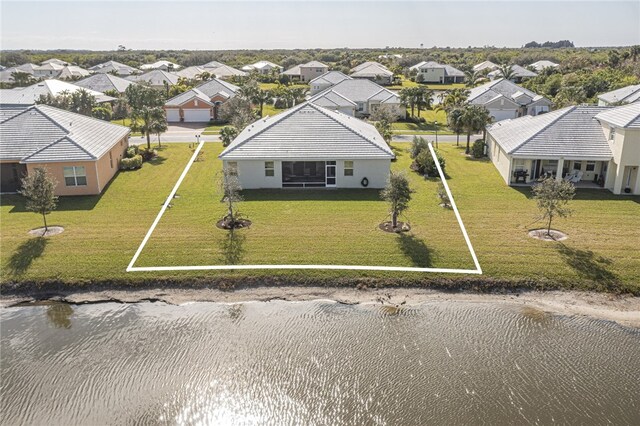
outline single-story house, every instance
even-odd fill
[[[66,65],[62,65],[55,62],[51,62],[43,65],[38,66],[34,68],[34,76],[37,78],[57,78],[58,76]]]
[[[74,82],[75,85],[97,92],[115,91],[119,93],[124,93],[127,87],[136,83],[120,77],[110,74],[96,73],[86,78]]]
[[[178,95],[166,101],[164,107],[167,118],[167,122],[206,122],[219,120],[219,109],[222,104],[233,97],[239,89],[239,87],[225,81],[218,79],[212,79],[188,91]]]
[[[0,149],[1,192],[14,192],[19,189],[21,179],[37,168],[45,168],[57,182],[55,195],[91,195],[101,193],[116,173],[128,146],[129,128],[45,105],[37,105],[12,111],[3,109],[3,119],[0,123]]]
[[[369,61],[370,62],[365,62],[351,69],[350,76],[355,79],[367,79],[381,85],[389,85],[393,83],[394,74],[385,66],[377,62]]]
[[[558,64],[548,60],[541,60],[533,63],[529,65],[529,67],[535,69],[537,73],[538,72],[542,72],[544,69],[549,68],[556,68],[560,65]]]
[[[628,86],[608,92],[598,95],[598,106],[612,106],[624,104],[632,103],[640,101],[640,84],[638,85],[632,85]]]
[[[281,73],[290,77],[290,78],[299,80],[302,82],[309,82],[315,78],[327,73],[329,66],[317,61],[310,61],[310,62],[303,64],[295,66],[288,70]]]
[[[463,83],[465,79],[465,75],[464,72],[449,65],[439,63],[432,61],[423,61],[409,68],[413,70],[417,71],[416,81],[427,83],[440,83],[444,84]]]
[[[72,65],[67,65],[59,73],[57,78],[65,80],[66,79],[73,79],[85,77],[90,75],[90,72],[87,70],[78,66]]]
[[[510,80],[516,83],[520,83],[525,80],[531,78],[536,77],[537,73],[531,71],[519,65],[513,65],[510,67],[513,72],[513,76]],[[488,77],[492,80],[498,79],[502,78],[502,72],[498,69],[488,73]]]
[[[40,63],[43,65],[51,64],[51,63],[64,66],[68,65],[70,64],[66,62],[58,59],[56,58],[51,58],[47,60]]]
[[[201,74],[205,72],[210,73],[210,71],[200,66],[192,66],[184,68],[180,70],[173,73],[179,77],[180,77],[192,80],[195,79],[199,79]]]
[[[137,75],[131,75],[126,78],[127,80],[138,83],[146,83],[151,87],[157,89],[165,89],[166,87],[170,87],[177,84],[179,77],[175,74],[170,72],[159,70],[153,70],[143,74]]]
[[[480,63],[474,66],[473,67],[473,71],[477,72],[481,72],[487,70],[487,72],[494,71],[492,70],[498,69],[498,65],[492,62],[487,60]]]
[[[56,96],[65,91],[71,93],[80,90],[85,90],[95,97],[97,103],[101,103],[114,101],[116,99],[102,93],[81,87],[71,83],[53,79],[49,80],[44,80],[27,87],[10,89],[0,89],[0,105],[5,106],[26,106],[35,104],[39,100],[40,96],[48,96],[46,95]]]
[[[383,87],[367,79],[346,79],[309,98],[310,102],[328,109],[336,110],[348,115],[356,117],[366,117],[373,113],[379,106],[386,106],[400,118],[406,117],[406,110],[401,103],[400,98],[397,93]]]
[[[580,185],[605,187],[615,194],[640,194],[640,103],[614,108],[582,105],[568,107],[535,117],[529,116],[499,122],[487,127],[487,150],[490,158],[507,184],[529,183],[545,176],[560,179],[570,179]]]
[[[1,71],[0,72],[0,82],[5,83],[13,83],[13,77],[12,75],[14,72],[25,73],[29,74],[35,78],[35,68],[39,66],[31,63],[27,63],[14,67],[7,68]]]
[[[140,73],[141,71],[136,68],[114,61],[108,61],[89,68],[89,71],[96,73],[115,73],[120,76],[127,76]]]
[[[485,106],[495,121],[515,118],[527,115],[535,116],[542,113],[548,112],[552,106],[552,102],[544,97],[504,79],[500,79],[489,82],[477,87],[473,88],[469,91],[468,101],[472,104]]]
[[[217,61],[212,61],[208,63],[201,66],[208,72],[213,75],[217,78],[221,79],[225,79],[233,77],[242,77],[247,75],[247,73]]]
[[[269,74],[274,71],[279,72],[284,68],[277,64],[267,61],[263,60],[252,64],[246,65],[242,67],[242,71],[249,72],[257,72],[261,74]]]
[[[166,60],[162,60],[152,63],[140,65],[140,69],[144,71],[154,70],[171,71],[178,71],[181,67],[180,65]]]
[[[391,160],[395,158],[393,152],[373,125],[335,111],[305,102],[275,116],[261,119],[245,128],[219,156],[225,168],[229,168],[237,173],[241,186],[246,189],[275,188],[384,188],[388,179]]]
[[[352,79],[352,78],[339,71],[330,71],[309,81],[310,89],[310,95],[314,95],[344,80]]]

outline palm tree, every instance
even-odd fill
[[[293,98],[294,106],[301,102],[305,101],[305,97],[307,89],[303,87],[294,87],[289,89]]]
[[[467,141],[465,153],[469,155],[470,149],[470,136],[474,133],[485,129],[485,126],[491,123],[492,119],[488,111],[484,106],[469,104],[463,108],[460,119],[463,127],[467,134]]]
[[[498,67],[498,71],[501,77],[507,80],[511,80],[515,78],[515,73],[511,65],[505,64],[503,64]]]
[[[465,78],[467,87],[474,87],[485,80],[487,80],[486,79],[483,74],[477,71],[472,70],[470,71],[465,72]]]
[[[443,110],[447,113],[453,109],[463,107],[467,101],[469,95],[469,91],[465,89],[457,88],[446,92],[441,96],[441,100],[440,104],[436,110]]]
[[[449,128],[456,133],[457,138],[456,139],[456,146],[459,146],[459,138],[460,134],[464,131],[464,128],[462,120],[463,111],[464,111],[462,107],[457,107],[450,110],[447,114],[447,123]]]
[[[414,112],[416,104],[415,105],[416,97],[416,91],[417,87],[408,87],[400,90],[399,94],[401,102],[405,107],[411,107],[411,117],[414,117]]]
[[[252,103],[259,105],[259,109],[260,117],[264,116],[263,115],[263,108],[264,104],[273,102],[273,96],[270,91],[258,89],[254,95],[252,99]]]
[[[245,99],[250,100],[250,101],[255,98],[257,93],[259,89],[258,83],[253,79],[248,81],[238,90],[238,94]]]
[[[432,98],[433,92],[427,89],[423,86],[421,86],[416,88],[414,96],[415,96],[415,105],[417,108],[419,118],[420,116],[421,110],[424,109],[426,110],[431,108],[433,100]]]
[[[206,71],[203,71],[195,76],[195,78],[202,81],[206,81],[210,80],[213,76],[210,72]]]
[[[31,74],[24,72],[19,71],[11,72],[11,77],[13,81],[15,87],[22,87],[27,86],[33,84],[36,80]]]

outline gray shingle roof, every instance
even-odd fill
[[[73,92],[79,90],[86,90],[95,97],[98,103],[113,101],[115,98],[104,95],[103,93],[84,88],[67,82],[52,79],[50,80],[45,80],[24,88],[6,89],[0,90],[0,105],[33,105],[42,96],[50,95],[55,96],[64,91]]]
[[[632,103],[640,100],[640,84],[638,85],[632,85],[628,86],[598,95],[598,99],[602,100],[608,103]]]
[[[188,91],[178,95],[166,101],[165,106],[179,106],[187,102],[192,99],[196,98],[204,102],[209,105],[212,105],[210,101],[210,97],[201,91],[195,88]]]
[[[354,107],[358,104],[333,91],[329,90],[328,92],[324,93],[324,95],[313,100],[314,104],[329,108],[335,108]]]
[[[442,64],[432,61],[423,61],[409,68],[412,69],[418,70],[427,69],[444,69],[446,76],[461,77],[465,76],[464,72],[450,65]]]
[[[388,68],[382,64],[379,63],[374,61],[368,61],[358,65],[350,70],[350,72],[356,72],[368,67],[372,65],[388,70]]]
[[[613,157],[601,125],[595,118],[597,114],[605,111],[607,107],[587,106],[573,106],[536,116],[526,116],[515,119],[501,121],[488,127],[487,131],[507,153],[516,157],[527,158],[554,158],[607,160]]]
[[[328,72],[320,76],[310,80],[309,85],[314,83],[319,84],[328,84],[333,85],[338,83],[344,80],[351,79],[353,77],[348,76],[343,73],[339,71],[328,71]]]
[[[81,87],[99,92],[104,92],[108,90],[114,90],[120,93],[123,93],[127,87],[135,83],[129,80],[109,74],[94,74],[86,78],[75,82],[75,84]]]
[[[380,64],[376,63],[372,63],[366,66],[361,66],[357,67],[358,69],[350,74],[353,77],[370,78],[374,78],[378,76],[393,76],[393,72],[392,72],[385,67]]]
[[[153,86],[159,86],[164,85],[165,81],[170,86],[177,84],[179,78],[176,74],[169,72],[161,70],[156,69],[139,75],[134,75],[126,77],[126,79],[138,83],[142,82],[146,82]]]
[[[0,129],[2,136],[0,140],[0,159],[27,162],[81,161],[98,159],[108,151],[112,146],[130,133],[129,128],[44,105],[36,105],[25,109],[20,113],[1,122]]]
[[[204,72],[210,72],[210,70],[208,70],[202,67],[198,66],[191,66],[182,69],[174,73],[178,76],[183,77],[189,79],[195,79],[198,75],[203,73]]]
[[[616,107],[602,112],[597,115],[596,119],[607,123],[616,127],[638,129],[640,128],[640,103],[632,103],[632,104]]]
[[[400,100],[397,94],[369,80],[361,79],[348,79],[340,82],[311,97],[309,101],[313,102],[322,97],[330,91],[340,94],[341,96],[354,102],[366,102],[375,97],[378,99],[382,98],[386,100],[390,98],[397,101],[398,104]]]
[[[245,72],[237,69],[223,64],[221,66],[213,68],[210,67],[206,70],[215,75],[218,78],[224,78],[234,76],[245,76],[248,74]]]
[[[531,102],[527,103],[537,102],[551,104],[551,102],[545,98],[506,79],[500,78],[500,79],[492,81],[471,89],[468,97],[468,101],[473,104],[484,105],[494,100],[498,97],[503,96],[511,100],[515,100],[514,95],[518,94],[524,94],[531,98]]]
[[[220,79],[215,78],[200,85],[196,87],[199,91],[205,94],[209,99],[213,98],[217,93],[227,98],[232,98],[239,89],[239,87]]]
[[[227,160],[256,159],[309,160],[346,159],[391,159],[395,156],[375,127],[358,119],[306,102],[273,117],[261,119],[244,129],[232,143],[220,154],[220,158]]]

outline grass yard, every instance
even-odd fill
[[[260,89],[265,90],[271,90],[276,88],[280,85],[277,83],[258,83]],[[293,89],[294,88],[302,88],[309,89],[309,84],[299,83],[297,84],[293,84],[286,86]]]
[[[387,86],[388,89],[393,90],[400,90],[404,88],[413,87],[418,87],[420,86],[425,87],[430,90],[438,91],[451,90],[457,88],[464,88],[467,86],[463,83],[453,84],[431,84],[417,83],[403,77],[402,80],[402,84],[398,85]]]
[[[435,134],[435,127],[434,122],[438,120],[438,134],[455,134],[447,128],[447,117],[445,111],[425,110],[421,110],[419,116],[424,118],[427,122],[423,123],[397,122],[392,123],[392,130],[397,134]],[[407,109],[407,117],[410,117],[410,109]],[[418,116],[417,110],[414,110],[415,115]]]
[[[374,190],[298,191],[247,191],[241,209],[254,223],[252,227],[235,233],[240,239],[229,240],[226,232],[212,227],[223,211],[215,181],[220,165],[216,157],[221,148],[220,143],[206,143],[204,150],[204,161],[195,163],[180,188],[172,208],[168,209],[138,261],[137,266],[154,265],[248,263],[310,263],[369,264],[472,268],[472,262],[452,212],[438,207],[435,195],[436,182],[409,174],[417,194],[407,215],[414,231],[404,236],[386,234],[375,228],[386,216],[386,207]],[[575,216],[555,222],[554,227],[567,233],[570,238],[562,243],[548,243],[529,238],[526,231],[543,225],[535,222],[538,214],[528,188],[506,187],[491,162],[467,159],[455,145],[442,143],[440,149],[447,162],[448,180],[484,272],[482,279],[518,281],[532,287],[594,288],[640,292],[640,259],[636,245],[640,238],[640,197],[615,196],[604,190],[580,190],[572,205]],[[436,274],[378,272],[302,271],[262,271],[125,273],[126,267],[192,153],[187,144],[168,144],[160,150],[160,157],[137,171],[120,173],[101,196],[61,198],[59,206],[48,218],[49,224],[65,226],[65,233],[45,239],[28,237],[27,230],[41,226],[40,216],[24,210],[24,203],[20,196],[1,196],[0,221],[2,281],[62,280],[70,283],[101,280],[186,279],[214,277],[271,277],[275,275],[304,281],[309,278],[372,277],[426,280],[443,277]],[[394,145],[399,158],[392,168],[407,170],[410,161],[405,151],[409,144]],[[457,276],[463,282],[469,277]]]

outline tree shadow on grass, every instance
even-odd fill
[[[222,262],[226,265],[235,265],[241,263],[245,253],[244,244],[246,236],[238,230],[229,230],[224,238],[221,239],[220,244],[220,248],[222,256]]]
[[[160,156],[159,154],[152,159],[146,162],[148,164],[156,166],[157,165],[161,165],[166,161],[166,157]]]
[[[27,271],[31,265],[33,261],[42,256],[42,255],[48,242],[47,238],[37,237],[28,240],[21,244],[10,257],[7,264],[7,272],[12,275],[21,275]]]
[[[406,257],[410,259],[414,266],[419,267],[432,267],[432,262],[430,250],[422,240],[415,237],[414,235],[405,233],[399,233],[397,236],[397,242],[401,250]]]
[[[580,277],[588,279],[592,281],[604,283],[614,283],[619,282],[619,277],[608,269],[608,266],[612,264],[611,260],[598,255],[590,250],[581,250],[569,247],[560,243],[557,249],[569,267],[575,270]]]

